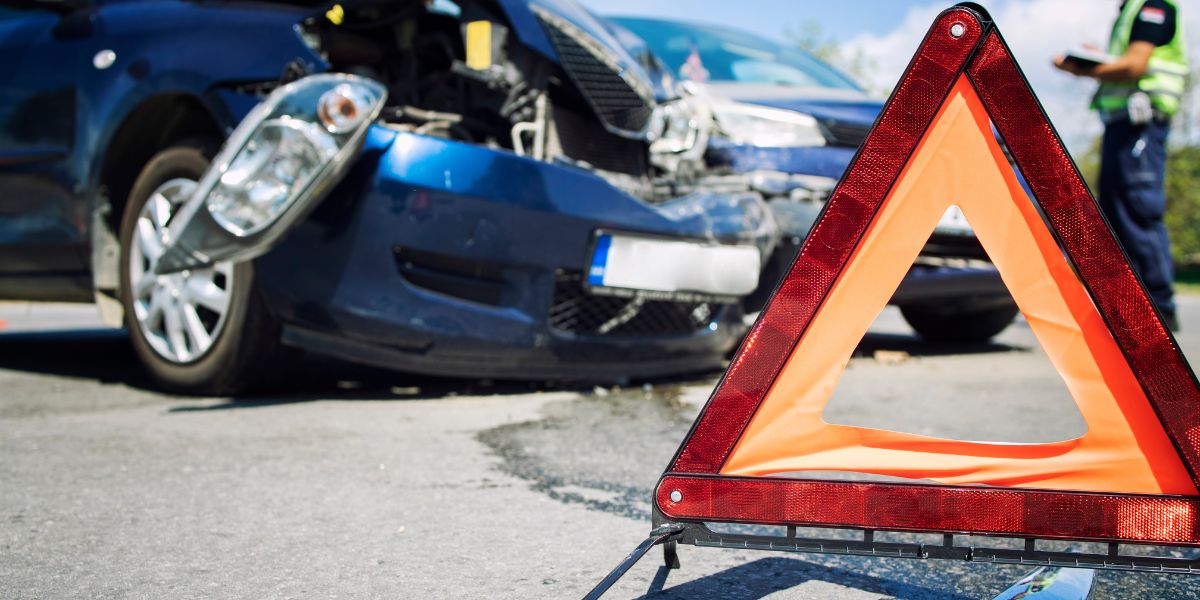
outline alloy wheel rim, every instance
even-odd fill
[[[188,363],[199,359],[212,348],[224,328],[235,283],[233,262],[220,262],[210,267],[156,276],[152,269],[165,249],[164,235],[172,217],[195,189],[197,182],[186,178],[175,178],[163,183],[156,188],[139,212],[131,242],[129,255],[130,291],[134,316],[141,334],[153,351],[162,358],[173,363]]]

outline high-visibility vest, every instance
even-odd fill
[[[1151,55],[1147,70],[1143,77],[1135,82],[1102,82],[1091,106],[1105,114],[1127,110],[1129,97],[1139,90],[1148,94],[1155,109],[1169,116],[1178,110],[1185,90],[1190,69],[1186,51],[1186,43],[1183,31],[1183,23],[1175,0],[1163,0],[1176,9],[1175,34],[1169,43],[1156,47]],[[1127,50],[1134,25],[1147,0],[1127,0],[1113,28],[1108,51],[1110,55],[1121,56]]]

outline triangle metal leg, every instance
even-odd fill
[[[678,556],[677,547],[677,541],[673,539],[663,542],[664,556],[664,562],[667,569],[681,569],[681,564]]]
[[[651,532],[650,536],[636,547],[630,554],[584,597],[584,600],[594,600],[598,599],[653,547],[660,544],[669,544],[669,548],[664,546],[665,557],[668,568],[678,568],[679,563],[675,548],[676,543],[674,538],[684,530],[681,526],[658,528]]]

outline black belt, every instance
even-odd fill
[[[1129,122],[1130,118],[1127,110],[1119,110],[1106,113],[1100,111],[1100,116],[1105,125],[1124,121]],[[1159,124],[1167,124],[1171,122],[1172,116],[1156,109],[1153,113],[1152,121]]]

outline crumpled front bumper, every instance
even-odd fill
[[[748,311],[759,311],[765,306],[774,287],[788,272],[806,237],[823,210],[826,200],[857,152],[856,148],[829,146],[778,148],[759,148],[716,139],[709,151],[714,160],[728,164],[734,171],[747,174],[774,173],[799,179],[826,180],[826,187],[814,185],[780,189],[769,203],[782,238],[764,269],[760,286],[744,304]],[[965,307],[1011,306],[1013,301],[996,268],[984,263],[987,255],[977,256],[971,248],[960,257],[984,259],[970,266],[947,266],[913,265],[889,303],[896,305],[953,305]],[[938,256],[954,256],[939,250]],[[926,250],[926,255],[933,249],[931,244]]]
[[[604,379],[655,376],[721,368],[725,355],[745,332],[740,305],[696,302],[649,301],[634,319],[601,332],[595,321],[615,316],[614,298],[599,299],[583,292],[577,279],[587,266],[595,231],[604,230],[722,243],[755,244],[768,255],[778,236],[769,210],[758,196],[708,197],[656,206],[631,197],[584,169],[523,158],[506,152],[373,126],[369,132],[362,155],[344,181],[273,250],[255,261],[260,291],[271,311],[284,323],[286,343],[357,362],[438,375],[485,377]]]

